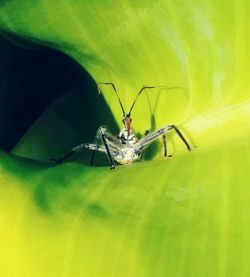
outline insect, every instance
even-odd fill
[[[168,125],[150,133],[146,130],[144,137],[138,139],[131,127],[132,120],[131,113],[141,93],[147,89],[161,88],[170,89],[182,88],[180,87],[152,86],[143,86],[138,93],[128,113],[126,113],[114,83],[98,83],[98,89],[100,93],[100,85],[110,85],[114,91],[118,99],[123,115],[122,121],[123,127],[118,136],[114,136],[108,131],[107,127],[103,126],[99,127],[97,131],[94,143],[83,143],[74,147],[70,152],[65,154],[61,158],[52,160],[60,163],[73,154],[81,151],[84,149],[88,149],[93,151],[91,162],[93,164],[96,151],[106,153],[111,169],[116,169],[115,161],[121,164],[130,164],[141,160],[142,158],[143,152],[150,144],[161,136],[163,137],[164,157],[172,157],[167,155],[167,146],[166,135],[170,130],[174,130],[185,145],[189,152],[191,149],[189,144],[178,128],[174,125]]]

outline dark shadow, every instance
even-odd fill
[[[30,187],[36,205],[46,214],[50,214],[56,211],[71,212],[86,204],[82,211],[89,216],[106,218],[108,214],[99,203],[88,202],[82,189],[90,182],[85,180],[85,171],[89,172],[89,168],[75,164],[66,164],[59,167],[48,162],[50,158],[59,156],[66,152],[72,147],[83,142],[90,142],[94,140],[97,128],[101,125],[107,125],[111,132],[118,133],[118,128],[110,110],[102,95],[98,93],[95,81],[78,63],[60,52],[40,46],[35,45],[22,39],[14,38],[15,45],[0,35],[0,148],[6,151],[0,150],[1,163],[5,170],[23,180],[23,184]],[[66,161],[78,161],[82,163],[89,164],[91,152],[85,151],[72,157]],[[106,155],[96,154],[95,165],[108,165]],[[73,191],[71,185],[76,176],[81,176],[82,180],[81,184],[77,184]],[[8,155],[5,151],[14,153],[15,155]],[[17,46],[17,39],[22,48]],[[67,170],[63,171],[64,165]],[[55,205],[60,208],[56,210]]]
[[[59,52],[42,46],[18,37],[7,35],[15,44],[0,35],[0,74],[0,148],[8,152],[14,148],[13,154],[42,161],[46,161],[53,157],[57,157],[68,151],[74,146],[83,142],[90,142],[94,140],[97,128],[101,125],[107,125],[111,132],[118,132],[118,128],[103,96],[98,93],[95,81],[79,64],[67,56]],[[68,160],[80,161],[88,164],[91,158],[91,154],[88,150],[73,156]],[[97,155],[95,164],[107,164],[105,155]]]
[[[71,89],[65,94],[54,102],[47,111],[54,111],[53,116],[65,124],[64,129],[60,128],[56,130],[52,130],[47,133],[47,137],[51,137],[51,142],[54,144],[48,144],[48,152],[46,148],[43,153],[47,152],[54,157],[59,157],[69,151],[75,146],[85,142],[94,142],[96,136],[96,132],[99,127],[103,125],[107,126],[110,132],[114,134],[119,133],[119,129],[107,104],[102,94],[99,95],[96,84],[89,74],[80,66],[74,63],[72,63],[73,70],[77,80]],[[93,151],[83,150],[82,152],[73,155],[64,161],[78,161],[90,164]],[[108,165],[107,159],[105,154],[96,152],[94,165]],[[86,76],[88,76],[88,82],[86,82]],[[50,159],[47,155],[45,158]]]
[[[74,77],[65,58],[65,54],[46,48],[34,51],[18,47],[0,35],[0,126],[0,147],[9,152],[33,123],[43,112],[50,103],[69,89],[73,82]]]
[[[158,140],[154,141],[145,151],[143,155],[143,159],[145,160],[149,160],[153,159],[156,154],[160,151],[161,151],[161,144],[163,143],[162,139],[161,142],[158,138]],[[160,91],[157,96],[156,102],[153,109],[148,96],[146,93],[146,96],[150,112],[150,127],[149,131],[150,133],[156,130],[156,126],[155,113],[157,106],[159,102],[160,96]]]

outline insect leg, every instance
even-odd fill
[[[144,137],[139,140],[138,144],[138,148],[144,148],[150,144],[155,140],[159,138],[159,136],[166,134],[170,128],[171,127],[168,126],[164,127],[156,131],[153,131],[155,132],[149,134],[147,131],[147,133]]]
[[[167,147],[167,138],[165,134],[163,135],[163,139],[164,153],[164,157],[172,157],[172,154],[168,155],[167,152],[168,154]]]
[[[71,151],[65,154],[59,158],[58,159],[54,158],[51,159],[51,161],[53,161],[57,163],[62,163],[65,159],[69,157],[75,153],[72,149]]]
[[[155,140],[161,136],[161,135],[165,135],[169,130],[174,129],[183,142],[186,146],[188,151],[192,150],[191,149],[188,143],[178,128],[174,125],[168,125],[158,130],[153,132],[154,133],[149,134],[141,139],[139,140],[137,148],[139,149],[143,148],[143,149],[153,142]]]
[[[145,137],[150,133],[148,129],[144,132],[144,137]],[[141,161],[143,158],[143,153],[141,153],[140,158]]]
[[[163,138],[164,152],[164,157],[167,157],[167,145],[166,140],[166,136],[164,133]]]
[[[96,152],[96,150],[94,150],[91,156],[90,166],[91,164],[91,167],[94,163],[95,156]]]
[[[115,165],[111,155],[109,147],[107,143],[106,136],[103,134],[101,134],[101,136],[104,146],[105,146],[108,157],[110,163],[111,169],[115,169]]]
[[[174,129],[180,138],[186,146],[188,151],[191,151],[190,145],[188,143],[178,128],[174,125],[170,125],[170,127],[169,125],[170,129]]]
[[[85,149],[87,149],[95,151],[105,152],[105,151],[102,146],[100,146],[97,144],[84,143],[74,147],[71,151],[65,154],[61,157],[58,159],[52,159],[50,160],[54,161],[58,163],[61,163],[67,158],[74,154],[79,152]]]

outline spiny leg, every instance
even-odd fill
[[[110,162],[111,170],[114,169],[115,169],[115,165],[111,155],[110,150],[107,143],[106,138],[104,134],[102,134],[101,137],[103,141],[104,146],[105,146],[109,161]]]
[[[99,144],[98,143],[98,136],[100,139],[100,133],[104,132],[103,131],[103,128],[105,127],[101,126],[97,129],[96,134],[95,143]],[[93,150],[93,152],[91,156],[90,163],[91,166],[93,166],[96,154],[96,150]]]
[[[53,158],[50,160],[55,162],[58,163],[62,163],[65,159],[69,157],[75,153],[75,151],[71,150],[71,151],[65,154],[61,157],[59,159]]]
[[[103,150],[102,147],[96,144],[84,143],[74,147],[71,151],[65,154],[61,157],[58,159],[52,159],[50,160],[54,161],[58,163],[61,163],[67,158],[76,153],[80,152],[85,149],[93,150],[94,152],[97,151],[104,152],[104,148]]]
[[[150,133],[149,130],[146,130],[144,133],[144,137],[145,137]],[[140,160],[144,159],[143,158],[143,152],[140,157]]]
[[[163,138],[164,152],[164,157],[167,157],[167,145],[166,140],[166,136],[164,133]]]
[[[171,157],[173,156],[171,155],[168,156],[167,153],[167,145],[166,136],[167,135],[163,134],[163,139],[164,153],[164,157]],[[144,134],[144,136],[147,136],[149,134],[149,130],[146,130]],[[142,153],[141,158],[142,160],[143,155]]]
[[[151,133],[140,139],[136,147],[137,149],[137,151],[141,152],[155,140],[159,138],[159,136],[167,134],[168,131],[172,129],[174,129],[177,133],[185,145],[186,145],[187,149],[188,150],[190,151],[191,149],[188,143],[177,127],[174,125],[168,125],[164,127],[157,130],[152,133]],[[167,150],[167,148],[165,149]],[[167,155],[167,151],[166,152]]]
[[[186,146],[188,151],[191,151],[191,147],[190,146],[180,131],[175,125],[170,125],[170,127],[169,125],[170,129],[174,129],[180,138]]]
[[[91,166],[93,166],[96,154],[96,150],[94,150],[91,156],[90,163]],[[99,136],[99,134],[103,128],[103,126],[101,126],[97,129],[96,134],[95,143],[98,143],[97,139]],[[99,90],[99,87],[98,88]]]
[[[165,134],[163,135],[163,139],[164,153],[164,157],[172,157],[172,154],[168,155],[167,154],[168,150],[167,152],[167,139]]]

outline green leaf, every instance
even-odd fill
[[[97,82],[115,82],[126,110],[130,107],[136,94],[143,85],[181,86],[186,90],[150,90],[140,97],[133,111],[133,126],[136,132],[143,134],[146,129],[152,130],[168,124],[176,124],[183,130],[191,143],[197,146],[191,153],[186,153],[185,148],[174,134],[170,135],[170,151],[174,152],[174,156],[166,160],[162,159],[162,148],[158,145],[149,160],[129,166],[120,166],[113,172],[106,166],[91,166],[71,162],[57,166],[43,161],[60,152],[79,139],[76,127],[65,139],[65,147],[61,138],[59,145],[55,135],[51,135],[57,125],[59,136],[81,123],[81,117],[66,115],[65,109],[79,107],[78,99],[83,86],[78,86],[45,111],[14,149],[13,153],[27,158],[16,157],[1,151],[0,156],[0,226],[1,241],[0,258],[0,276],[228,276],[249,276],[248,255],[250,247],[249,232],[249,190],[248,186],[250,154],[249,149],[250,90],[249,73],[249,3],[245,1],[232,2],[222,0],[217,3],[194,1],[90,1],[47,1],[10,0],[0,2],[0,30],[61,51],[80,63]],[[115,95],[108,87],[102,87],[105,103],[96,90],[90,88],[83,102],[88,98],[90,103],[100,101],[97,106],[93,106],[93,125],[87,109],[81,113],[89,119],[89,128],[84,129],[84,138],[89,141],[102,121],[115,131],[116,125],[109,113],[110,109],[117,124],[121,127],[121,111]],[[85,152],[83,160],[86,164],[89,157]]]

